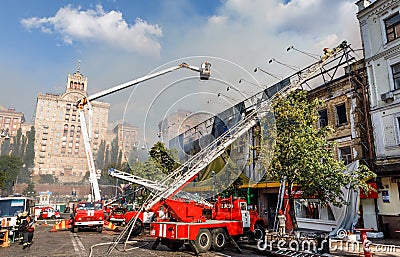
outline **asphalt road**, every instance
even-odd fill
[[[89,230],[76,233],[65,231],[50,232],[53,221],[49,221],[47,225],[40,225],[36,226],[33,242],[30,248],[22,249],[22,245],[17,241],[13,242],[10,247],[0,248],[0,256],[9,257],[29,256],[30,257],[55,257],[59,256],[68,257],[74,257],[105,256],[110,245],[119,233],[105,230],[101,233]],[[113,250],[109,256],[128,256],[149,257],[154,256],[177,257],[191,257],[196,255],[188,250],[187,252],[183,246],[178,252],[173,252],[163,245],[159,245],[156,250],[151,250],[154,240],[147,237],[141,237],[137,243],[119,244]],[[211,252],[200,255],[206,257],[226,256],[239,257],[255,257],[262,256],[250,250],[243,249],[243,254],[236,253],[238,252],[229,244],[223,252]]]

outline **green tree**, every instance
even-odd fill
[[[35,129],[32,125],[30,131],[27,132],[27,142],[24,157],[23,161],[27,168],[32,167],[33,167],[34,163],[35,152],[34,151],[35,133]]]
[[[30,181],[27,186],[23,191],[22,194],[26,196],[35,196],[36,192],[35,190],[34,183]]]
[[[16,181],[19,174],[19,172],[22,166],[22,162],[20,158],[16,156],[12,155],[3,155],[1,156],[0,157],[0,185],[1,189],[5,191],[7,194],[11,194],[13,190],[13,187]]]
[[[21,144],[20,152],[20,156],[21,160],[24,160],[25,158],[25,153],[27,145],[27,137],[26,135],[22,135]]]
[[[106,148],[105,157],[104,166],[106,166],[110,164],[110,152],[109,145],[107,145]]]
[[[118,144],[118,140],[117,135],[113,140],[111,144],[110,162],[110,163],[114,165],[117,164],[118,152],[119,149]]]
[[[1,143],[1,155],[9,155],[10,151],[10,139],[8,139],[4,138]]]
[[[97,168],[102,169],[105,165],[105,152],[106,144],[105,140],[101,140],[98,151],[97,150],[96,162],[96,166]]]
[[[117,162],[116,166],[120,169],[122,164],[122,159],[123,155],[122,150],[119,150]]]
[[[43,174],[39,175],[40,178],[39,183],[42,184],[53,184],[58,182],[58,178],[51,174]]]
[[[31,180],[31,172],[30,172],[28,167],[25,166],[27,165],[22,165],[19,175],[18,179],[18,183],[26,183],[28,184]]]
[[[293,92],[285,98],[277,96],[271,105],[274,111],[277,134],[276,135],[276,145],[275,150],[270,167],[267,171],[266,176],[278,181],[285,177],[287,186],[289,205],[289,211],[294,229],[298,229],[295,211],[293,185],[297,186],[296,192],[302,192],[301,198],[316,197],[322,206],[331,203],[337,206],[341,206],[346,203],[343,194],[341,190],[343,187],[355,189],[360,188],[366,192],[370,191],[369,190],[366,180],[376,175],[364,166],[351,174],[345,173],[346,167],[342,161],[338,161],[334,156],[334,143],[327,141],[327,136],[333,131],[330,127],[318,128],[315,125],[318,120],[318,106],[323,102],[317,99],[312,101],[307,100],[307,91],[298,90]],[[261,155],[265,154],[269,156],[270,152],[264,153],[261,147]],[[265,163],[268,158],[261,158]]]
[[[149,154],[151,158],[155,163],[160,170],[165,174],[169,174],[170,173],[181,165],[177,160],[178,160],[178,156],[177,151],[176,149],[171,149],[171,150],[166,148],[164,143],[162,142],[156,142],[149,152]]]
[[[13,138],[13,142],[14,142],[12,146],[12,154],[21,158],[22,157],[21,146],[22,130],[20,127],[17,131],[17,135]]]

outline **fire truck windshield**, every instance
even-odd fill
[[[102,210],[103,208],[103,204],[101,203],[80,203],[79,202],[77,210],[78,209],[79,210]]]

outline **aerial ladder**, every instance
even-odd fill
[[[89,169],[91,186],[94,197],[94,201],[100,201],[101,199],[99,187],[97,179],[93,156],[90,144],[91,122],[92,111],[91,102],[92,101],[127,88],[136,85],[140,83],[160,76],[177,70],[183,69],[187,69],[201,73],[200,74],[200,80],[208,80],[210,75],[210,71],[211,63],[205,62],[199,67],[191,66],[185,63],[182,63],[176,66],[162,70],[122,84],[115,86],[111,88],[83,98],[78,101],[77,106],[79,110],[81,127],[87,159]],[[85,116],[85,106],[88,106],[89,114],[89,129],[87,128]]]
[[[269,111],[272,103],[272,98],[253,104],[252,109],[245,117],[224,133],[204,148],[159,182],[159,185],[166,187],[167,189],[155,194],[145,205],[146,210],[149,210],[161,200],[170,198],[177,194],[180,190],[193,180],[199,173],[202,170],[214,160],[223,154],[226,148],[229,146],[258,123],[261,117]],[[292,92],[300,88],[309,78],[322,69],[325,64],[333,57],[348,47],[345,41],[342,44],[326,53],[319,61],[305,68],[297,73],[297,79],[293,80],[285,87],[280,90],[277,95],[284,97],[288,95]]]
[[[244,116],[245,117],[224,133],[213,141],[208,145],[159,182],[152,182],[159,190],[153,190],[150,196],[143,205],[142,211],[149,211],[161,201],[166,199],[170,199],[177,195],[187,184],[194,180],[199,173],[213,161],[224,153],[225,149],[253,127],[259,123],[261,117],[270,110],[273,98],[261,100],[252,106],[252,110]],[[314,76],[317,72],[322,71],[324,66],[332,60],[339,52],[346,51],[349,46],[345,41],[333,50],[326,49],[325,54],[321,59],[300,71],[296,75],[296,79],[291,80],[289,84],[281,89],[276,95],[284,97],[296,90],[301,88],[304,83]],[[137,216],[132,218],[124,230],[114,242],[114,244],[108,249],[107,253],[109,255],[123,237],[127,234],[126,238],[128,242],[133,225],[136,221]],[[142,185],[143,181],[139,179],[133,175],[124,173],[118,173],[118,178]],[[148,181],[144,182],[150,185]]]

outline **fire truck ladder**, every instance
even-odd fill
[[[143,186],[151,191],[155,191],[158,192],[166,189],[165,188],[165,187],[154,181],[147,179],[125,172],[112,168],[111,167],[108,172],[110,176],[126,181]]]
[[[206,147],[201,150],[163,180],[159,184],[166,187],[167,189],[156,194],[145,205],[146,210],[149,210],[160,201],[174,196],[179,191],[196,177],[201,170],[202,170],[225,151],[225,149],[259,122],[259,117],[262,117],[269,110],[273,98],[270,98],[252,106],[253,110],[240,121],[216,139]],[[317,72],[321,70],[326,63],[339,52],[347,48],[347,45],[344,41],[340,46],[334,49],[326,55],[319,61],[298,72],[297,75],[297,79],[292,80],[290,84],[283,88],[275,95],[286,96],[291,92],[300,88],[303,84],[305,82]]]
[[[170,198],[176,195],[180,190],[194,179],[198,174],[202,170],[225,151],[225,149],[259,122],[259,118],[268,111],[271,105],[273,97],[253,105],[253,110],[249,113],[240,121],[196,154],[157,184],[166,189],[151,194],[144,204],[142,209],[148,211],[158,203],[164,199]],[[339,52],[344,51],[349,47],[344,41],[341,45],[335,48],[328,53],[319,61],[305,68],[297,73],[297,79],[292,80],[288,85],[283,88],[275,95],[286,96],[291,92],[298,89],[316,73],[322,70],[324,65],[328,63],[330,59],[336,56]],[[107,251],[107,255],[109,255],[126,233],[128,233],[126,244],[138,217],[137,215],[131,219],[125,228]]]
[[[147,179],[125,172],[117,170],[113,168],[109,169],[109,171],[110,176],[136,184],[140,185],[151,191],[154,194],[167,190],[166,186],[151,180]],[[177,193],[177,196],[183,199],[190,199],[196,201],[196,202],[207,206],[212,207],[212,206],[208,201],[201,197],[200,196],[189,193],[187,192],[181,191]]]

